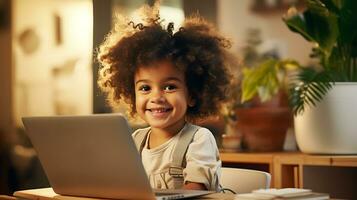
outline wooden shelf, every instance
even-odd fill
[[[224,162],[237,162],[237,161],[245,163],[272,163],[273,159],[273,154],[267,153],[229,153],[225,152],[227,153],[220,153],[222,161],[224,160]]]
[[[269,172],[272,176],[271,187],[278,188],[294,187],[299,188],[303,188],[303,166],[332,166],[353,167],[357,167],[357,155],[341,155],[343,156],[335,155],[314,155],[304,154],[300,152],[282,152],[260,153],[252,153],[238,152],[234,153],[221,151],[220,155],[222,160],[223,166],[236,167],[244,167],[263,170]]]

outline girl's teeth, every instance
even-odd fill
[[[152,112],[159,113],[165,112],[167,110],[165,109],[153,109]]]

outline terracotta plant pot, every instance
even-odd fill
[[[287,107],[254,107],[252,108],[240,108],[236,109],[237,121],[237,128],[241,131],[242,135],[242,147],[250,151],[282,151],[283,149],[286,133],[291,124],[292,120],[292,115],[290,109]]]

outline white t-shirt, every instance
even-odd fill
[[[186,167],[183,171],[184,178],[183,179],[183,184],[187,182],[195,182],[204,184],[208,190],[219,191],[219,183],[221,163],[219,156],[219,152],[214,138],[212,134],[208,129],[200,127],[195,134],[193,139],[188,148],[186,155]],[[149,149],[147,147],[149,135],[141,154],[143,164],[150,181],[151,187],[158,189],[178,189],[180,188],[175,188],[172,177],[167,173],[171,165],[173,157],[172,155],[180,137],[181,131],[169,140],[157,147]],[[133,133],[133,138],[140,131],[138,130]]]

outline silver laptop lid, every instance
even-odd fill
[[[53,189],[56,193],[64,195],[105,198],[136,199],[155,199],[137,151],[130,134],[128,125],[124,117],[120,115],[108,114],[102,115],[78,116],[27,117],[22,118],[27,133],[38,154],[38,156]]]

